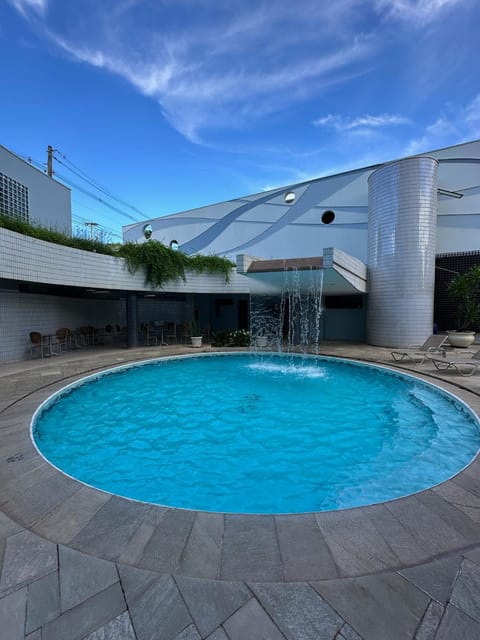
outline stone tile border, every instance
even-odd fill
[[[50,542],[60,544],[97,558],[163,574],[215,580],[288,583],[351,578],[411,567],[429,562],[451,553],[464,553],[480,544],[480,460],[476,460],[454,478],[436,487],[408,497],[376,505],[340,511],[281,516],[225,515],[168,508],[132,501],[90,488],[61,474],[39,456],[29,438],[28,427],[35,408],[47,397],[70,382],[92,371],[112,367],[113,353],[94,363],[73,359],[38,370],[37,378],[30,385],[21,379],[17,381],[17,395],[23,396],[4,408],[1,415],[0,508],[7,517]],[[439,385],[450,390],[465,401],[478,413],[480,409],[479,397],[465,390],[453,389],[443,380]]]

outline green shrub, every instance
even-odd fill
[[[250,346],[251,335],[246,329],[237,329],[235,330],[231,330],[216,332],[213,338],[213,346],[224,347],[243,347]]]

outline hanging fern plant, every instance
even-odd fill
[[[160,288],[168,281],[180,279],[186,281],[186,270],[198,273],[221,274],[225,276],[225,281],[228,282],[233,263],[225,258],[217,256],[205,256],[201,255],[189,256],[181,252],[172,249],[155,240],[149,240],[140,244],[130,243],[121,246],[117,254],[125,259],[130,273],[136,273],[139,269],[143,269],[145,274],[145,284],[155,288]]]

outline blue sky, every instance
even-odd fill
[[[480,3],[476,0],[233,0],[6,0],[0,4],[0,41],[2,56],[2,98],[0,102],[0,143],[39,164],[46,162],[47,144],[57,149],[56,173],[83,188],[72,190],[74,227],[92,220],[119,234],[122,225],[316,177],[480,138],[480,37]],[[93,183],[103,186],[116,200],[97,190]],[[105,208],[100,199],[117,209]]]

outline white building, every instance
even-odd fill
[[[0,213],[49,228],[54,228],[69,235],[72,229],[71,216],[71,193],[69,188],[48,176],[4,147],[0,144]]]
[[[148,222],[152,229],[152,237],[166,244],[177,243],[183,252],[227,255],[233,259],[239,254],[245,253],[265,259],[294,258],[321,255],[323,248],[335,247],[365,262],[367,257],[369,214],[369,177],[383,165],[379,164],[343,173],[285,186],[275,189],[200,208],[153,219]],[[480,245],[480,140],[420,154],[436,159],[438,163],[438,192],[435,254],[461,251],[478,250]],[[124,241],[143,242],[144,222],[123,227]]]
[[[310,291],[314,278],[324,306],[315,330],[320,340],[352,340],[396,348],[424,340],[432,331],[434,320],[434,289],[435,279],[452,271],[448,258],[461,252],[461,260],[480,262],[480,140],[452,147],[282,188],[125,227],[124,239],[143,243],[147,235],[189,253],[219,254],[231,257],[237,265],[227,285],[221,276],[189,275],[186,282],[170,282],[161,290],[145,285],[142,274],[130,274],[122,259],[55,245],[0,228],[0,360],[15,360],[29,355],[29,332],[53,333],[59,328],[125,326],[129,346],[136,345],[140,323],[164,321],[180,326],[193,318],[215,330],[249,327],[250,313],[260,300],[260,307],[276,309],[288,274],[292,272],[300,294]],[[70,230],[70,191],[0,146],[0,206],[6,214],[63,230]],[[435,269],[439,258],[444,261],[441,272]]]

